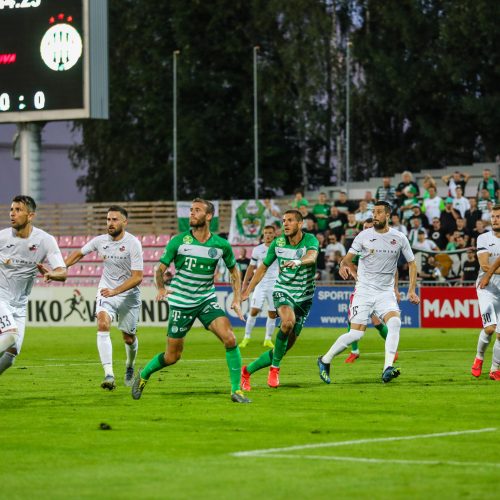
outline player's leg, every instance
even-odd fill
[[[245,332],[244,337],[240,343],[238,347],[242,348],[246,347],[249,343],[251,338],[251,333],[255,325],[257,319],[258,313],[259,315],[261,309],[256,307],[251,306],[250,312],[247,316],[245,327]],[[253,299],[252,302],[253,305]]]
[[[241,354],[229,320],[215,301],[212,310],[204,311],[200,318],[205,327],[214,333],[224,345],[226,352],[226,360],[228,368],[231,388],[231,398],[233,402],[242,403],[249,403],[250,401],[244,394],[241,388],[241,377],[242,365]]]
[[[372,323],[375,328],[384,341],[386,340],[388,332],[388,328],[385,322],[381,321],[378,316],[374,315],[372,315],[371,320],[372,318]]]
[[[326,383],[330,383],[330,364],[334,358],[340,354],[354,342],[358,341],[363,337],[371,310],[373,309],[374,298],[357,292],[353,296],[349,309],[350,327],[348,332],[340,336],[329,349],[326,354],[318,357],[317,363],[319,370],[319,377]]]
[[[345,363],[351,364],[355,362],[360,356],[359,343],[359,341],[355,341],[351,343],[351,351],[349,355],[345,360]],[[348,321],[348,331],[350,330],[351,324],[349,320]]]
[[[6,351],[10,348],[14,347],[19,338],[19,334],[14,315],[14,311],[6,302],[0,302],[0,352]]]
[[[480,332],[477,345],[477,352],[471,370],[473,376],[478,377],[481,375],[484,358],[487,349],[493,337],[497,323],[496,318],[495,305],[497,300],[490,284],[486,289],[476,289],[477,293],[483,328]]]
[[[110,334],[111,323],[113,318],[107,310],[104,310],[101,306],[101,310],[97,311],[97,346],[100,359],[104,371],[105,377],[100,386],[104,389],[112,390],[116,387],[113,369],[112,352],[113,354],[112,344]],[[110,307],[109,302],[106,307]]]
[[[266,290],[265,299],[268,306],[268,316],[266,321],[265,338],[263,344],[264,347],[274,348],[274,345],[272,341],[272,336],[276,327],[276,321],[278,316],[276,311],[276,307],[274,304],[273,295],[273,291],[271,287]]]
[[[6,350],[0,357],[0,375],[13,365],[16,357],[20,354],[23,342],[25,330],[25,323],[26,317],[13,313],[13,319],[15,324],[17,328],[17,338],[15,344]]]
[[[119,311],[119,322],[118,327],[121,331],[124,342],[126,354],[126,361],[124,382],[126,386],[131,386],[134,375],[134,365],[138,350],[137,326],[140,312],[140,300],[135,297],[129,297],[121,304]]]

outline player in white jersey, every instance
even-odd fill
[[[496,339],[494,344],[492,362],[489,375],[490,379],[500,381],[500,280],[498,262],[500,255],[500,204],[496,204],[491,211],[491,222],[492,230],[479,235],[477,239],[477,254],[480,267],[477,284],[477,294],[483,326],[478,339],[477,352],[471,371],[472,375],[477,377],[481,375],[485,352],[492,339],[493,334],[496,333]]]
[[[112,362],[112,346],[110,334],[112,320],[118,320],[118,327],[122,332],[126,353],[125,385],[130,386],[133,380],[134,364],[138,348],[138,341],[136,332],[141,306],[139,286],[143,277],[143,260],[141,244],[136,237],[125,231],[127,224],[128,212],[121,206],[110,206],[107,215],[107,233],[96,237],[91,240],[80,249],[73,252],[65,259],[68,267],[77,263],[83,256],[95,251],[101,256],[104,262],[104,270],[98,286],[96,301],[97,335],[97,346],[105,376],[101,385],[103,389],[113,390],[116,386]]]
[[[375,204],[373,211],[374,227],[363,231],[355,238],[350,249],[342,261],[339,273],[345,280],[351,276],[356,279],[355,293],[349,309],[351,325],[348,333],[341,335],[326,354],[318,358],[320,377],[325,383],[330,383],[330,364],[333,358],[345,350],[353,342],[363,338],[370,316],[374,314],[384,321],[388,329],[385,345],[385,359],[382,380],[385,384],[400,374],[399,368],[393,366],[398,346],[401,325],[399,305],[394,290],[395,276],[397,272],[397,263],[401,252],[409,264],[410,283],[408,293],[408,297],[411,303],[417,304],[421,301],[416,293],[417,270],[414,256],[407,238],[401,232],[389,227],[388,223],[392,207],[386,202],[380,201]],[[357,253],[361,256],[357,270],[352,262]]]
[[[279,271],[279,266],[276,260],[268,269],[262,280],[256,287],[252,295],[250,306],[250,311],[246,319],[245,332],[244,338],[239,345],[240,349],[246,347],[250,341],[252,329],[254,328],[257,317],[266,302],[268,307],[268,317],[266,323],[266,328],[265,339],[263,343],[264,347],[274,348],[272,341],[272,335],[275,329],[277,314],[272,295]],[[242,292],[244,292],[251,280],[255,271],[262,263],[267,254],[270,245],[276,235],[274,226],[270,225],[264,227],[263,232],[263,243],[253,249],[250,264],[245,274],[243,281]]]
[[[63,258],[54,237],[42,230],[32,225],[36,210],[36,204],[32,197],[19,195],[13,199],[10,210],[10,216],[11,228],[0,230],[0,354],[0,375],[12,365],[15,358],[21,351],[25,331],[26,309],[29,296],[38,270],[44,275],[45,281],[65,281],[67,274]],[[53,270],[51,271],[42,263],[46,259]]]

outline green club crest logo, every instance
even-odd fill
[[[193,243],[193,239],[192,236],[188,235],[185,235],[183,239],[183,243],[187,244],[191,244]]]
[[[276,245],[279,247],[284,247],[286,244],[286,242],[284,238],[283,237],[279,237],[276,242]]]
[[[299,248],[299,250],[298,248],[295,255],[297,259],[299,259],[303,256],[304,252],[304,249],[303,248]]]
[[[210,258],[214,258],[217,257],[217,250],[214,248],[210,248],[208,251],[208,255]]]

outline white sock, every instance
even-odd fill
[[[8,332],[1,333],[0,336],[0,352],[3,352],[15,345],[19,336],[17,331],[6,331]]]
[[[272,337],[274,330],[276,326],[276,318],[272,318],[268,317],[266,323],[266,328],[265,339],[269,341]]]
[[[386,323],[387,329],[388,327],[388,332],[385,343],[385,356],[384,371],[388,366],[393,366],[394,358],[398,348],[400,332],[401,325],[401,321],[399,317],[391,317]]]
[[[14,362],[16,355],[13,354],[9,352],[4,352],[2,356],[0,358],[0,375],[14,364]]]
[[[97,332],[97,345],[100,358],[105,373],[105,377],[109,375],[114,376],[112,365],[112,345],[110,336],[110,332]]]
[[[491,341],[493,335],[489,335],[485,333],[484,329],[480,331],[477,347],[477,352],[476,357],[482,360],[484,359],[484,355]]]
[[[257,317],[255,316],[251,316],[250,313],[247,317],[245,328],[245,338],[250,338],[251,336],[252,329],[254,328],[256,321]]]
[[[327,364],[331,363],[332,359],[336,356],[344,351],[352,342],[359,341],[363,337],[364,333],[363,331],[350,329],[350,331],[340,336],[325,355],[324,354],[322,358],[322,362]]]
[[[494,344],[493,349],[493,355],[492,359],[491,372],[496,371],[500,369],[500,340],[497,338]]]
[[[134,338],[134,342],[130,345],[125,343],[125,347],[127,359],[126,362],[126,367],[133,367],[136,358],[138,347],[138,339],[136,335]]]

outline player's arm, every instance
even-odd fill
[[[351,252],[349,250],[342,260],[340,265],[339,272],[340,276],[345,280],[349,279],[351,277],[357,280],[357,271],[356,267],[352,261],[355,255]]]
[[[247,268],[247,269],[244,276],[242,284],[242,291],[244,291],[247,287],[250,282],[255,271],[257,267],[256,265],[250,264]]]
[[[449,179],[450,181],[451,175],[444,175],[443,174],[442,179],[445,184],[448,184]]]
[[[118,295],[131,289],[141,284],[143,277],[143,270],[131,270],[131,276],[120,285],[112,290],[107,288],[101,289],[100,294],[104,297],[112,297]]]
[[[164,280],[163,277],[168,268],[163,262],[159,262],[161,263],[155,268],[155,283],[157,291],[156,300],[159,301],[163,300],[168,294],[169,290],[165,288]]]
[[[289,260],[284,263],[282,267],[287,268],[294,268],[312,266],[316,263],[317,258],[318,254],[318,251],[314,249],[309,249],[306,253],[301,259],[297,259]]]
[[[500,257],[498,257],[493,264],[489,267],[488,271],[484,274],[480,281],[479,286],[479,288],[483,289],[484,288],[488,285],[490,280],[494,273],[495,274],[499,274],[500,266]],[[484,254],[479,254],[482,255]]]
[[[36,265],[39,271],[43,276],[45,282],[55,281],[59,281],[64,282],[67,278],[67,267],[58,267],[52,270],[51,270],[46,266],[41,263]]]
[[[77,263],[82,259],[84,255],[81,250],[75,250],[65,258],[65,263],[66,267],[69,267]]]
[[[255,288],[262,279],[267,271],[268,267],[266,264],[262,263],[257,269],[254,274],[250,282],[242,294],[241,299],[243,301],[247,300]]]
[[[419,304],[420,300],[419,296],[416,292],[417,274],[417,269],[416,260],[411,260],[413,261],[408,262],[409,268],[409,281],[410,279],[408,294],[408,298],[411,303],[415,304]]]
[[[233,291],[233,301],[231,307],[237,314],[240,320],[244,321],[244,317],[241,310],[241,299],[242,301],[241,292],[241,272],[238,265],[234,265],[233,267],[229,269],[230,276],[230,280]]]

